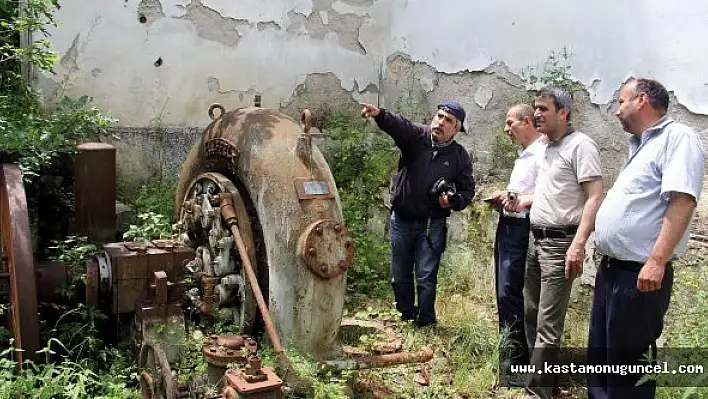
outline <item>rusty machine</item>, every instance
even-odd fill
[[[182,168],[175,200],[174,228],[178,235],[173,239],[144,242],[113,242],[111,234],[115,234],[115,149],[107,144],[91,143],[80,145],[76,161],[76,227],[104,248],[86,270],[86,302],[114,314],[133,316],[133,334],[139,351],[140,383],[144,398],[210,397],[237,398],[277,398],[290,375],[282,379],[270,368],[262,367],[253,335],[265,330],[286,373],[290,374],[282,345],[292,346],[319,359],[331,359],[343,355],[338,336],[343,310],[346,272],[353,262],[353,241],[344,223],[336,185],[325,159],[312,143],[311,114],[305,110],[299,123],[275,110],[256,107],[227,111],[217,103],[208,110],[212,120],[190,152]],[[36,298],[56,284],[59,265],[34,265],[21,175],[16,166],[6,164],[2,166],[0,194],[4,278],[9,282],[12,323],[17,344],[30,359],[39,345],[37,334]],[[207,375],[190,378],[188,383],[179,384],[172,366],[180,356],[185,330],[185,311],[225,320],[237,326],[245,335],[227,334],[208,336],[201,351],[210,368]],[[430,360],[433,352],[382,359],[366,359],[368,367],[405,362]],[[224,386],[219,396],[208,396],[201,387],[208,384]]]

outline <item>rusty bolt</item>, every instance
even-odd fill
[[[310,247],[308,250],[308,253],[313,256],[315,255],[317,251],[316,250],[314,247]]]
[[[343,227],[339,224],[337,224],[334,226],[334,230],[337,232],[341,232],[342,228]]]
[[[260,357],[255,355],[253,355],[248,358],[248,363],[254,371],[255,370],[260,370],[261,366],[262,366]]]
[[[320,266],[320,270],[324,273],[326,273],[328,271],[328,267],[327,264],[323,263]]]
[[[321,235],[323,234],[323,229],[321,225],[318,225],[315,229],[316,234]]]

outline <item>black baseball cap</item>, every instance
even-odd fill
[[[456,117],[460,121],[461,125],[461,131],[466,132],[464,125],[465,117],[466,117],[466,113],[463,107],[458,103],[453,101],[444,102],[439,104],[437,108],[446,112]]]

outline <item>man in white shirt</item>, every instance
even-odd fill
[[[520,197],[531,198],[534,191],[536,179],[546,146],[534,124],[534,109],[528,104],[519,104],[510,108],[506,115],[504,130],[509,136],[512,142],[520,146],[519,155],[514,164],[507,189],[495,192],[489,201],[501,212],[496,233],[494,253],[496,284],[496,294],[500,331],[506,334],[504,349],[501,358],[500,371],[505,374],[510,364],[528,364],[529,359],[528,348],[524,326],[524,300],[523,293],[525,265],[529,241],[530,225],[528,208],[531,201],[519,201]],[[517,385],[513,380],[508,380],[509,385]]]

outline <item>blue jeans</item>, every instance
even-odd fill
[[[391,217],[390,239],[391,243],[391,281],[396,303],[396,308],[402,315],[404,319],[414,320],[417,325],[424,325],[436,322],[435,307],[437,276],[441,258],[446,246],[447,227],[445,219],[431,219],[428,234],[428,219],[404,219],[394,211]],[[415,305],[415,293],[417,287],[418,306]]]

